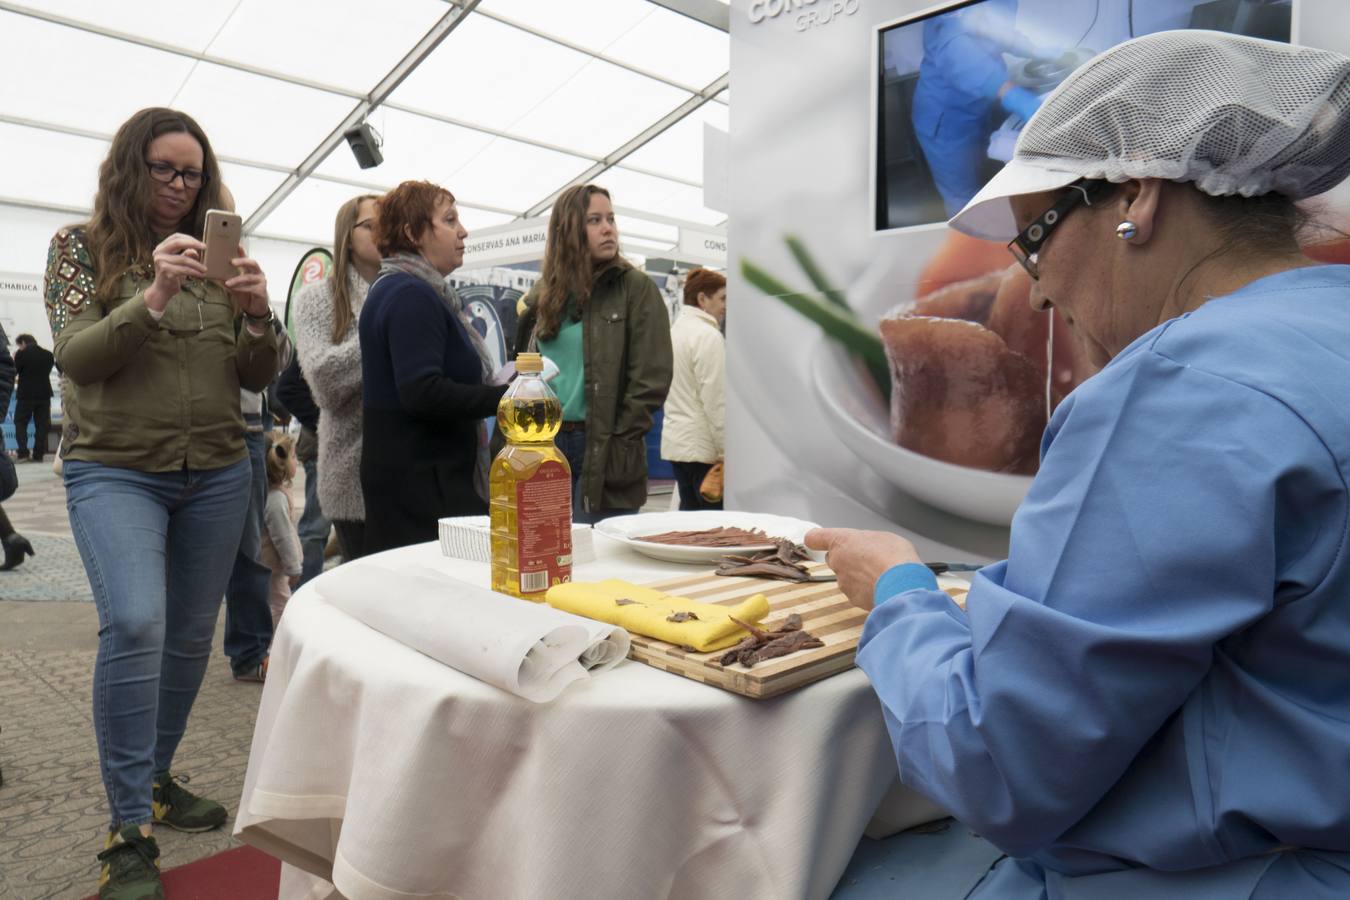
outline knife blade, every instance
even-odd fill
[[[924,564],[936,575],[950,573],[973,572],[984,568],[986,564],[981,564],[954,562],[930,562]],[[826,574],[814,574],[805,579],[808,582],[828,582],[837,581],[837,577],[833,572]]]

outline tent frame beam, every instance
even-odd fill
[[[344,139],[344,133],[362,122],[371,110],[380,105],[407,77],[477,6],[480,0],[462,0],[461,4],[452,2],[451,7],[377,85],[370,93],[360,100],[344,119],[252,214],[244,224],[243,233],[250,233],[308,177]]]
[[[569,187],[587,182],[641,148],[728,87],[729,72],[700,91],[637,66],[613,58],[489,10],[476,9],[481,0],[443,0],[450,8],[369,94],[311,80],[136,35],[4,0],[0,0],[0,10],[155,50],[310,89],[350,98],[358,102],[344,119],[295,169],[284,165],[221,155],[220,162],[285,174],[284,182],[250,215],[242,230],[252,235],[266,218],[307,178],[374,191],[386,191],[385,185],[319,174],[317,168],[343,140],[343,133],[361,122],[379,106],[589,161],[591,165],[581,174],[523,212],[466,201],[467,206],[523,219],[538,215]],[[414,107],[386,102],[390,94],[472,12],[585,55],[693,95],[607,156],[599,158],[545,142],[462,121]],[[729,31],[729,7],[716,0],[649,0],[654,4],[724,32]],[[0,122],[110,143],[112,135],[76,127],[0,114]],[[0,199],[0,204],[80,214],[88,210],[17,199]],[[636,173],[692,187],[701,187],[700,182],[632,166],[624,167]],[[658,222],[664,217],[631,210],[625,214]]]
[[[680,105],[588,169],[528,209],[520,218],[528,218],[536,216],[553,204],[557,197],[573,186],[585,184],[607,169],[618,164],[626,157],[644,146],[727,88],[729,80],[729,72],[719,77],[701,91]]]
[[[729,33],[730,25],[730,9],[729,4],[711,0],[649,0],[654,4],[693,19],[723,32]]]

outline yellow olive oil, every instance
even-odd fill
[[[571,470],[566,458],[553,442],[561,426],[561,403],[542,377],[542,357],[536,353],[520,353],[516,361],[517,377],[499,403],[496,422],[508,443],[494,459],[490,471],[491,562],[493,590],[534,601],[542,601],[549,586],[571,580],[572,557],[571,536]]]

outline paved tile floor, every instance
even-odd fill
[[[96,854],[102,847],[107,813],[94,744],[90,703],[92,671],[97,642],[97,619],[82,565],[70,534],[63,485],[46,464],[19,464],[20,490],[3,506],[18,530],[31,540],[37,553],[15,570],[0,573],[0,773],[0,899],[80,898],[95,892],[97,876]],[[192,789],[226,804],[232,814],[230,822],[217,832],[189,836],[162,829],[157,832],[165,868],[184,864],[238,844],[229,834],[242,785],[261,686],[235,682],[219,646],[223,623],[218,623],[215,650],[175,765],[192,777]],[[657,483],[647,509],[668,509],[670,485]],[[303,484],[297,483],[294,496],[303,499]]]
[[[83,898],[96,890],[98,852],[106,829],[106,802],[99,773],[91,717],[91,683],[98,624],[86,577],[69,530],[63,485],[46,464],[19,464],[20,489],[4,506],[16,529],[31,540],[37,554],[14,570],[0,573],[0,773],[0,899]],[[179,767],[192,778],[192,788],[229,806],[232,815],[241,792],[260,686],[235,682],[219,646],[223,622],[218,625],[215,652],[177,758]],[[162,829],[157,833],[166,869],[236,846],[227,826],[216,832],[191,836]]]

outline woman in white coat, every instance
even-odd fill
[[[684,306],[671,331],[674,359],[674,374],[664,410],[661,446],[661,457],[672,462],[678,487],[681,510],[722,509],[721,499],[711,503],[701,496],[699,488],[709,470],[723,459],[725,435],[725,340],[721,330],[726,308],[726,279],[720,273],[696,268],[687,275],[684,288]]]

